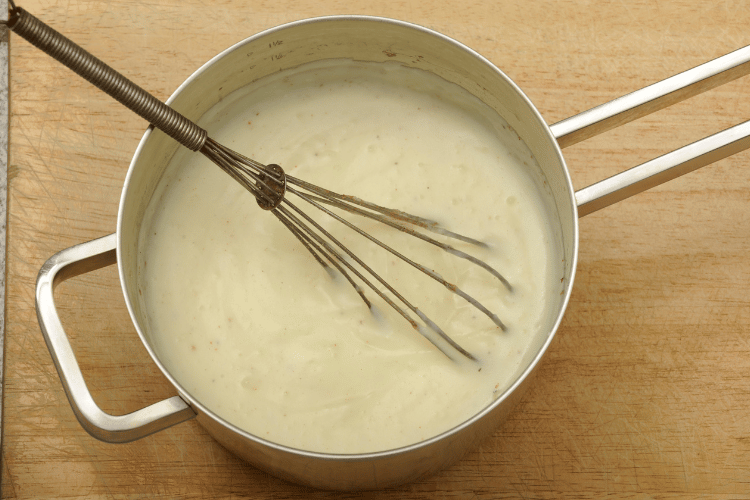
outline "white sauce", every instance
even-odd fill
[[[509,125],[465,91],[434,76],[394,65],[327,61],[265,79],[224,99],[200,120],[213,139],[264,163],[279,163],[287,173],[332,190],[442,221],[448,228],[491,244],[488,250],[457,242],[452,244],[490,263],[514,285],[512,293],[486,271],[408,236],[359,219],[354,222],[450,280],[500,316],[509,328],[505,333],[464,300],[345,229],[338,223],[326,222],[358,254],[461,345],[479,358],[479,362],[451,362],[372,292],[366,292],[380,314],[372,315],[345,279],[333,280],[275,217],[259,208],[252,196],[201,155],[180,150],[151,203],[140,237],[140,264],[149,331],[159,358],[185,390],[222,418],[255,435],[291,447],[320,452],[355,453],[388,450],[427,439],[458,425],[491,403],[525,369],[528,349],[538,349],[551,325],[550,298],[561,275],[554,257],[555,242],[537,186],[528,172],[539,167]],[[292,200],[310,214],[315,210],[302,201]]]

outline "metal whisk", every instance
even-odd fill
[[[455,285],[445,280],[434,271],[410,259],[327,208],[333,207],[367,217],[435,245],[459,258],[465,259],[485,269],[497,278],[508,290],[512,290],[510,283],[497,271],[481,260],[418,231],[424,230],[476,245],[484,245],[479,241],[448,231],[435,222],[318,187],[288,175],[277,164],[264,165],[227,148],[208,137],[206,131],[141,88],[89,53],[15,4],[10,0],[11,9],[7,27],[96,86],[189,149],[203,154],[253,194],[261,208],[268,210],[288,228],[323,267],[330,270],[329,263],[346,278],[368,307],[373,308],[362,288],[352,276],[371,289],[446,355],[452,358],[451,348],[472,360],[477,359],[451,339],[443,330],[337,239],[289,199],[289,192],[348,227],[440,283],[486,315],[505,332],[506,327],[499,317]],[[444,346],[432,336],[408,313],[407,308],[451,347]],[[404,308],[372,282],[378,281]]]

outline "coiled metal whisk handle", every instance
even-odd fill
[[[194,151],[200,151],[206,142],[207,132],[196,124],[178,112],[171,108],[69,39],[21,8],[11,4],[12,8],[7,25],[9,29],[72,70],[165,133],[186,147]]]

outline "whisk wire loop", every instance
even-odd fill
[[[296,213],[302,217],[320,233],[335,244],[371,276],[383,285],[387,290],[416,315],[433,331],[458,352],[472,360],[477,360],[474,356],[459,345],[421,311],[413,305],[391,285],[348,248],[307,214],[289,201],[285,199],[284,204],[292,208]],[[342,263],[361,280],[407,320],[412,326],[449,357],[452,357],[432,337],[424,332],[418,323],[411,317],[387,295],[378,288],[355,267],[334,250],[326,241],[283,207],[277,207],[277,209],[293,220],[299,226],[304,228],[307,233],[322,245],[338,260]]]
[[[288,191],[295,194],[313,206],[382,248],[441,284],[449,290],[463,298],[490,318],[497,325],[504,331],[508,329],[498,316],[490,311],[478,301],[462,290],[456,285],[447,281],[434,271],[422,265],[417,263],[370,234],[316,202],[307,195],[289,187]],[[449,247],[419,233],[402,227],[387,220],[373,217],[374,219],[418,237],[421,237],[426,241],[436,244],[442,248]],[[472,257],[462,252],[460,253]]]

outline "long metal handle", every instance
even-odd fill
[[[7,24],[9,29],[66,66],[85,79],[185,146],[194,151],[200,151],[206,140],[207,132],[178,112],[174,110],[85,50],[20,7],[15,7],[11,10]]]
[[[750,120],[681,148],[575,192],[579,218],[658,185],[742,151],[750,148]]]
[[[550,127],[560,146],[564,148],[711,89],[750,73],[750,45],[731,53],[649,86],[556,123]],[[744,150],[750,148],[750,120],[708,137],[575,192],[579,216],[583,216],[709,164]]]
[[[36,288],[36,307],[39,324],[72,408],[81,425],[94,437],[106,442],[119,443],[133,441],[192,418],[197,414],[178,396],[171,397],[126,415],[113,416],[100,409],[91,396],[56,310],[54,300],[54,288],[66,279],[116,263],[116,233],[108,236],[66,249],[51,257],[39,271]]]

